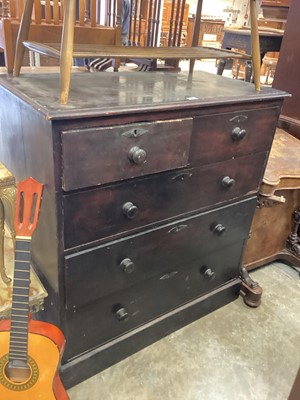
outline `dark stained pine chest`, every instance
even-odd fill
[[[192,78],[183,73],[120,73],[74,74],[69,104],[61,107],[58,101],[58,76],[53,74],[33,75],[2,79],[0,89],[0,158],[19,180],[31,176],[45,185],[39,225],[32,243],[32,261],[49,294],[45,309],[39,316],[58,325],[66,334],[67,344],[62,364],[62,377],[67,387],[73,385],[181,327],[237,298],[241,285],[240,264],[256,204],[256,200],[285,93],[267,88],[256,94],[253,85],[202,72],[195,72]]]

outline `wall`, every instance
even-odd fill
[[[207,0],[203,0],[202,15],[205,18],[217,19],[221,19],[225,21],[225,26],[249,26],[249,11],[248,0],[213,0],[215,1]],[[197,0],[186,0],[190,5],[190,14],[196,14]],[[239,13],[229,12],[231,8],[235,10],[239,10]],[[248,18],[244,18],[246,14],[248,14]],[[225,11],[227,8],[228,12]]]

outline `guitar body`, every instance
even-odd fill
[[[5,373],[5,367],[8,361],[10,330],[10,320],[0,321],[0,400],[69,400],[67,393],[63,386],[58,373],[58,367],[64,347],[65,341],[63,334],[58,328],[49,323],[32,320],[29,321],[28,348],[28,361],[31,372],[30,376],[25,382],[19,383],[15,383],[9,380]]]

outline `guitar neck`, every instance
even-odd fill
[[[15,259],[14,276],[12,300],[11,325],[9,355],[9,364],[12,366],[22,367],[24,364],[27,365],[28,342],[28,324],[29,302],[30,272],[30,252],[31,238],[16,236],[16,242]]]

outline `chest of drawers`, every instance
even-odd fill
[[[45,184],[40,220],[32,246],[33,263],[49,294],[45,310],[39,317],[58,324],[66,335],[67,345],[62,364],[62,375],[66,386],[71,386],[175,330],[233,300],[238,296],[240,287],[240,263],[256,203],[257,192],[262,178],[284,96],[283,92],[265,88],[258,95],[251,84],[199,72],[193,75],[153,73],[101,74],[76,74],[68,106],[58,106],[56,76],[48,75],[2,80],[0,90],[1,102],[0,109],[1,159],[19,180],[30,175]]]

